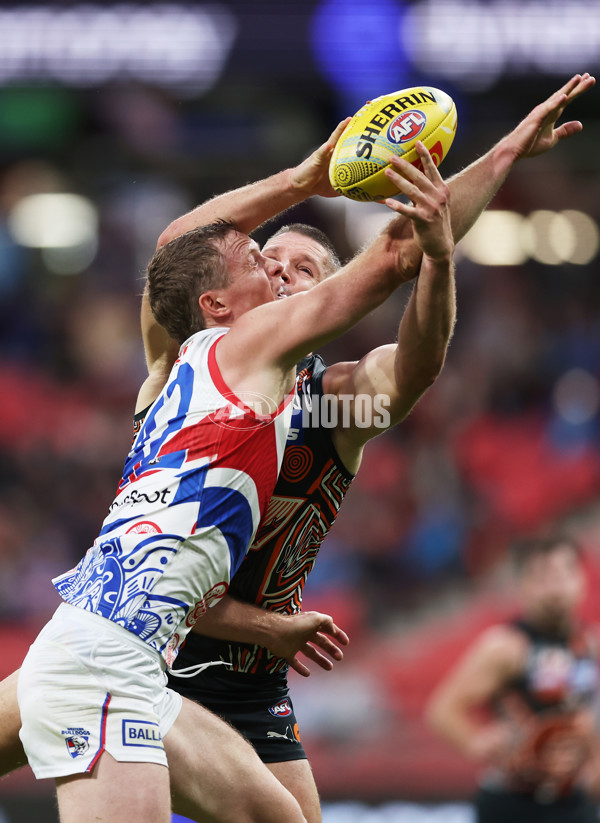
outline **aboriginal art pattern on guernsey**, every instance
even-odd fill
[[[301,611],[303,587],[316,559],[322,542],[332,525],[353,478],[340,461],[331,439],[332,429],[319,425],[319,416],[314,414],[322,394],[322,381],[326,366],[317,354],[303,360],[298,371],[293,413],[279,479],[253,542],[230,587],[230,594],[240,600],[288,614]],[[189,636],[178,665],[189,665],[200,662],[219,659],[231,664],[233,670],[248,673],[273,673],[285,669],[288,664],[264,648],[257,645],[234,643],[207,638],[194,632]]]
[[[148,412],[126,460],[123,476],[99,535],[77,567],[53,581],[62,598],[73,605],[95,612],[131,631],[162,654],[170,666],[181,643],[195,621],[227,591],[230,579],[244,558],[273,491],[280,466],[292,409],[291,394],[272,415],[257,415],[226,387],[216,363],[215,346],[227,329],[211,329],[194,334],[183,346],[166,386]]]

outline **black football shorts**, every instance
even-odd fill
[[[252,744],[263,762],[272,763],[306,759],[306,754],[301,743],[298,726],[288,688],[286,674],[258,675],[227,671],[226,667],[213,666],[191,680],[169,676],[169,686],[181,694],[204,706],[226,720]]]

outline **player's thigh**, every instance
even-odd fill
[[[171,823],[171,810],[169,784],[169,770],[164,766],[155,763],[117,762],[105,751],[91,772],[63,777],[56,780],[59,811],[61,823],[119,823]]]
[[[267,763],[266,766],[279,781],[284,786],[292,793],[301,806],[304,815],[308,823],[321,823],[322,818],[320,802],[316,785],[308,759],[300,759],[285,762]]]
[[[17,695],[18,670],[0,682],[0,777],[25,764],[27,760],[19,736],[21,721]]]
[[[289,823],[306,823],[300,807],[291,794],[285,789],[260,760],[251,745],[227,723],[203,707],[184,697],[181,711],[174,724],[163,740],[169,764],[174,811],[203,823]]]

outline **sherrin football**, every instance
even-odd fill
[[[340,137],[330,161],[329,176],[332,187],[338,192],[356,201],[373,201],[394,195],[398,192],[384,174],[391,154],[396,154],[421,169],[421,163],[414,144],[419,140],[428,148],[437,167],[447,154],[455,135],[457,123],[456,105],[448,94],[434,87],[418,86],[384,95],[366,103],[352,118]]]

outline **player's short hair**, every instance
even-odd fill
[[[193,334],[205,328],[205,319],[199,305],[199,296],[208,290],[228,286],[230,278],[225,259],[219,245],[234,228],[231,223],[223,221],[190,230],[158,249],[150,261],[147,271],[147,287],[151,310],[158,323],[165,328],[171,337],[181,344]]]
[[[521,575],[535,558],[540,557],[547,557],[557,550],[564,547],[571,549],[576,558],[580,559],[582,554],[580,546],[571,536],[562,534],[555,534],[545,537],[524,539],[515,543],[512,548],[512,560],[514,569],[517,575]]]
[[[291,232],[297,233],[306,236],[320,244],[328,253],[329,260],[328,269],[325,274],[328,276],[338,270],[342,266],[336,250],[331,241],[325,233],[318,228],[302,223],[293,223],[280,227],[269,239],[269,241],[281,235]]]

